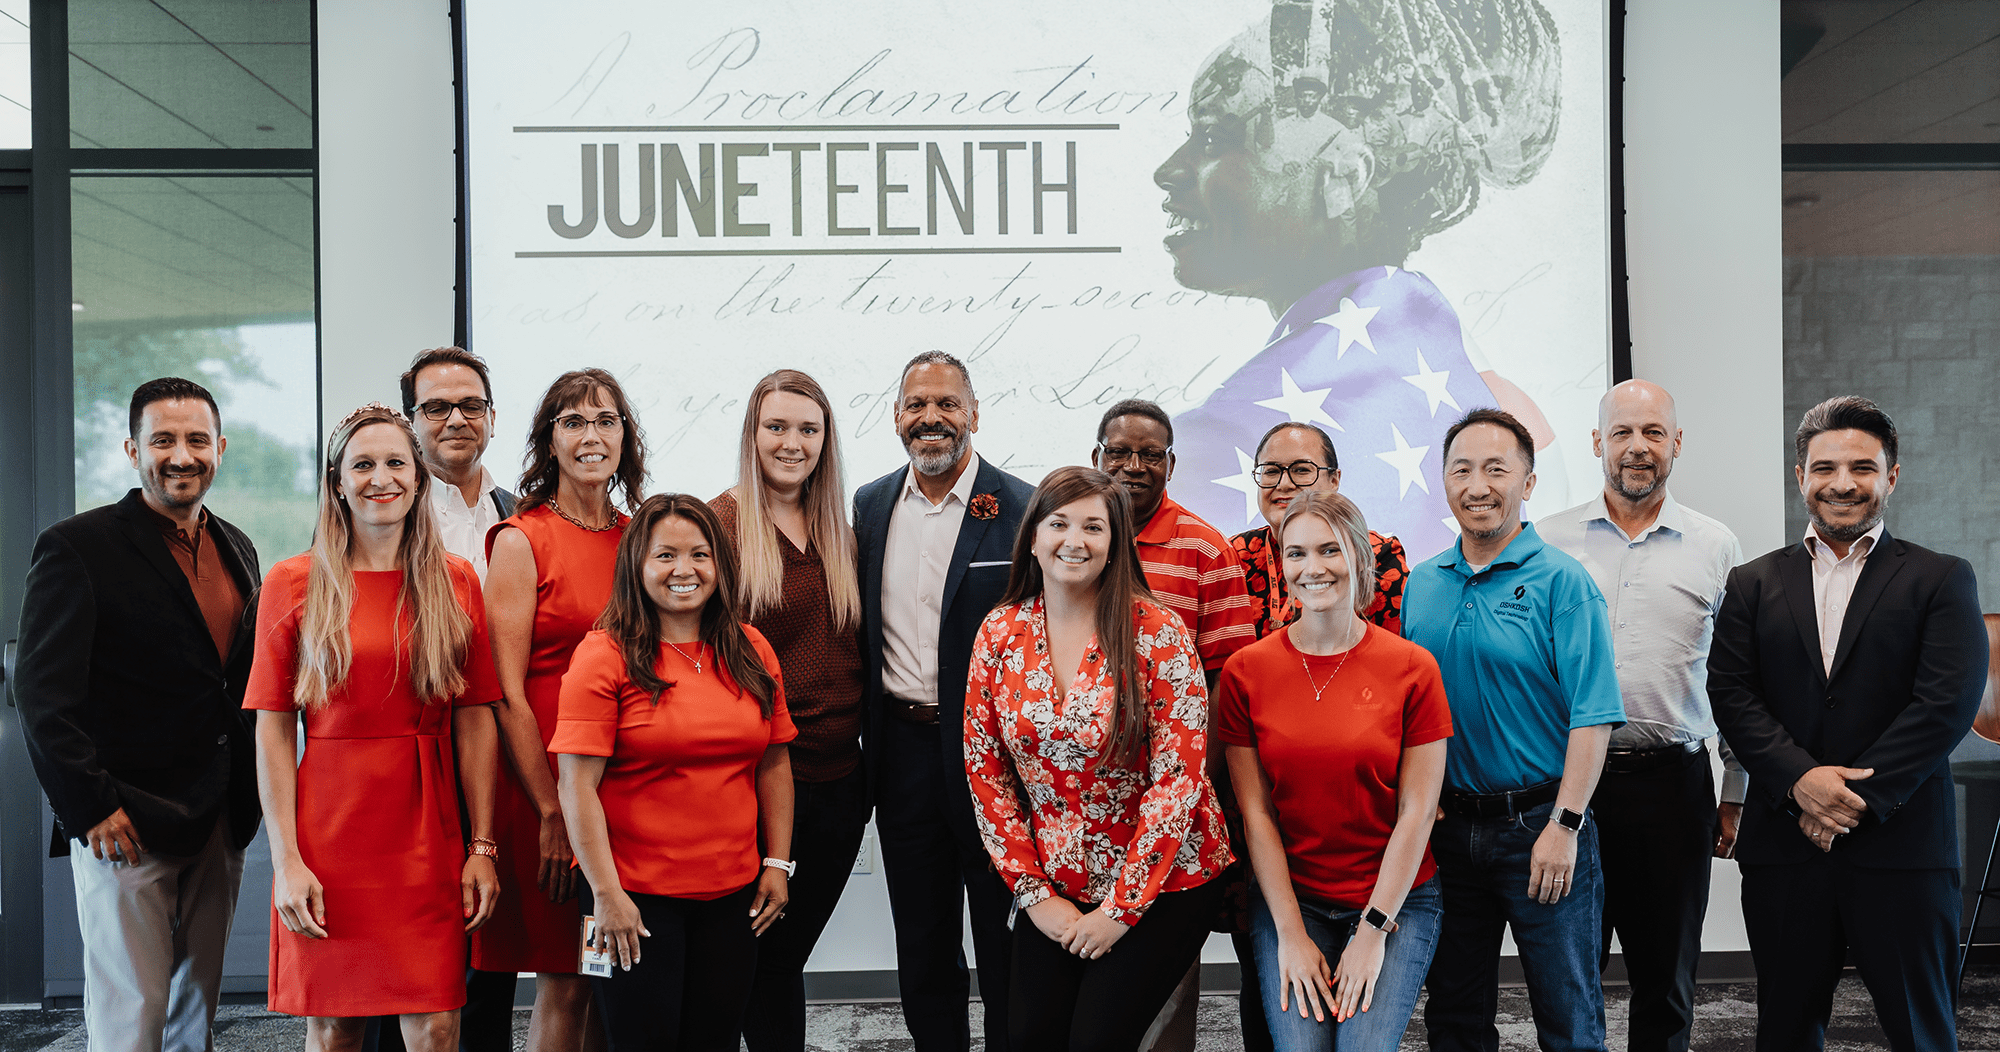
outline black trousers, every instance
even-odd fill
[[[591,977],[594,997],[603,1019],[610,1052],[738,1052],[740,1027],[756,965],[757,939],[751,930],[749,908],[756,891],[756,882],[715,900],[704,901],[628,892],[650,935],[641,939],[641,959],[628,971],[614,969],[611,978]],[[589,915],[594,905],[587,888],[583,892],[583,911]]]
[[[794,820],[791,857],[797,864],[784,919],[774,924],[759,940],[757,968],[741,1031],[750,1052],[803,1052],[805,1041],[805,964],[836,907],[851,874],[869,816],[865,770],[859,767],[844,777],[826,782],[794,781]]]
[[[1847,864],[1838,845],[1832,853],[1799,865],[1742,865],[1742,904],[1758,986],[1757,1050],[1765,1052],[1823,1049],[1834,988],[1849,952],[1870,995],[1890,1048],[1896,1052],[1956,1050],[1954,975],[1962,900],[1957,869],[1870,869]]]
[[[966,772],[944,770],[938,728],[885,719],[882,728],[875,818],[895,930],[901,1006],[917,1052],[965,1052],[970,1046],[968,1005],[970,978],[963,952],[963,915],[968,912],[984,1010],[985,1048],[991,1052],[1006,1052],[1008,1040],[1010,934],[1006,926],[1012,896],[975,837],[959,835],[951,821],[970,829],[970,815],[948,816],[947,809],[966,799]]]
[[[1024,913],[1016,916],[1009,1029],[1012,1048],[1040,1052],[1133,1052],[1169,997],[1201,952],[1220,901],[1220,886],[1212,882],[1197,888],[1160,894],[1142,918],[1101,957],[1088,961],[1064,950],[1061,944],[1045,936]],[[1094,912],[1096,903],[1078,907]]]
[[[1630,773],[1605,772],[1590,805],[1597,823],[1605,892],[1602,928],[1603,951],[1600,967],[1607,964],[1614,930],[1620,942],[1631,989],[1628,1048],[1633,1052],[1685,1052],[1690,1047],[1695,981],[1710,885],[1716,822],[1716,804],[1708,751],[1703,748],[1658,768]]]

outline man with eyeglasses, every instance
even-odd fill
[[[514,512],[515,496],[495,484],[481,461],[491,440],[494,411],[487,364],[474,354],[453,346],[422,351],[400,379],[404,410],[415,426],[423,466],[444,485],[430,487],[430,506],[446,550],[471,562],[483,583],[487,570],[485,539],[491,528]]]
[[[1165,410],[1149,400],[1127,399],[1112,405],[1101,419],[1090,463],[1123,485],[1130,499],[1139,561],[1155,600],[1177,613],[1192,632],[1211,691],[1228,656],[1255,640],[1256,610],[1245,588],[1244,573],[1225,535],[1168,497],[1166,489],[1175,465],[1172,422]],[[1155,1052],[1180,1052],[1193,1049],[1200,963],[1195,965],[1164,1007],[1144,1047]],[[1211,775],[1220,787],[1224,782],[1219,748],[1211,753]]]

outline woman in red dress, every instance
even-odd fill
[[[1017,533],[1007,594],[980,627],[971,663],[965,710],[966,763],[981,837],[1027,922],[1014,924],[1009,1032],[1013,1047],[1033,1050],[1134,1049],[1200,951],[1219,903],[1218,877],[1232,861],[1219,803],[1206,773],[1208,703],[1200,658],[1180,617],[1152,602],[1137,558],[1127,496],[1109,476],[1089,468],[1063,467],[1044,477]]]
[[[618,971],[593,979],[613,1052],[735,1052],[761,936],[784,915],[790,877],[793,787],[787,744],[797,735],[787,712],[777,657],[761,633],[738,621],[735,557],[712,510],[691,495],[663,493],[642,503],[620,548],[613,596],[600,625],[581,642],[562,685],[558,726],[549,750],[559,758],[561,796],[596,921],[595,944],[607,948]]]
[[[554,732],[560,683],[575,648],[596,621],[611,596],[617,551],[627,520],[614,505],[614,492],[629,509],[641,500],[645,476],[643,435],[618,382],[602,369],[585,369],[562,374],[546,391],[532,421],[527,466],[515,515],[495,526],[488,536],[487,611],[503,699],[499,711],[501,733],[513,777],[501,779],[496,806],[496,834],[507,871],[493,921],[472,940],[472,967],[482,971],[539,973],[527,1047],[532,1052],[566,1052],[596,1045],[600,1027],[590,1023],[590,986],[579,970],[581,912],[575,900],[576,872],[547,745]]]
[[[257,651],[243,704],[257,711],[257,774],[274,867],[269,1002],[273,1010],[308,1017],[308,1049],[359,1049],[368,1017],[399,1014],[404,1042],[415,1052],[447,1052],[457,1047],[458,1009],[464,1004],[465,935],[488,919],[498,891],[490,828],[498,748],[489,706],[498,698],[477,576],[468,561],[446,554],[424,507],[431,478],[420,466],[409,422],[387,407],[371,403],[342,421],[330,438],[314,547],[275,566],[264,580],[258,618]],[[457,785],[462,783],[472,835],[470,853],[462,836]],[[296,724],[303,709],[308,747],[299,760]]]

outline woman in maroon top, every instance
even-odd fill
[[[784,923],[771,928],[759,945],[756,976],[742,1030],[750,1052],[801,1052],[806,1038],[803,968],[845,888],[870,812],[859,743],[862,666],[859,650],[860,595],[854,537],[846,518],[840,451],[829,400],[816,380],[788,368],[760,379],[748,399],[740,447],[739,484],[709,502],[739,555],[739,615],[768,639],[784,670],[786,699],[799,736],[789,744],[794,791],[792,858],[796,866]]]

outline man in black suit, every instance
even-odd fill
[[[969,660],[978,626],[1000,597],[1008,579],[1012,544],[1034,488],[981,459],[970,448],[978,423],[978,404],[964,363],[939,350],[914,357],[902,373],[895,426],[910,455],[910,464],[860,488],[855,495],[854,529],[861,556],[865,676],[863,717],[864,753],[895,927],[902,1008],[918,1052],[962,1052],[969,1047],[968,976],[962,950],[961,908],[968,906],[984,1011],[985,1048],[993,1052],[1007,1049],[1010,892],[994,870],[976,833],[963,753],[963,709]]]
[[[1796,431],[1796,476],[1811,522],[1803,542],[1767,554],[1732,571],[1716,624],[1707,685],[1720,728],[1751,775],[1737,842],[1746,926],[1758,979],[1758,1050],[1823,1048],[1834,986],[1850,949],[1893,1050],[1956,1049],[1952,982],[1961,907],[1956,809],[1947,756],[1968,730],[1980,699],[1989,654],[1972,570],[1966,562],[1892,537],[1882,527],[1882,508],[1898,481],[1897,434],[1888,416],[1866,398],[1832,398],[1808,411]]]
[[[218,410],[211,393],[187,379],[167,378],[146,382],[132,395],[127,452],[142,484],[119,502],[73,516],[44,530],[35,544],[23,605],[15,689],[32,761],[59,823],[50,855],[71,857],[84,952],[86,1028],[92,1050],[207,1050],[246,846],[259,823],[251,727],[240,707],[253,649],[258,560],[247,536],[202,507],[225,448]]]

